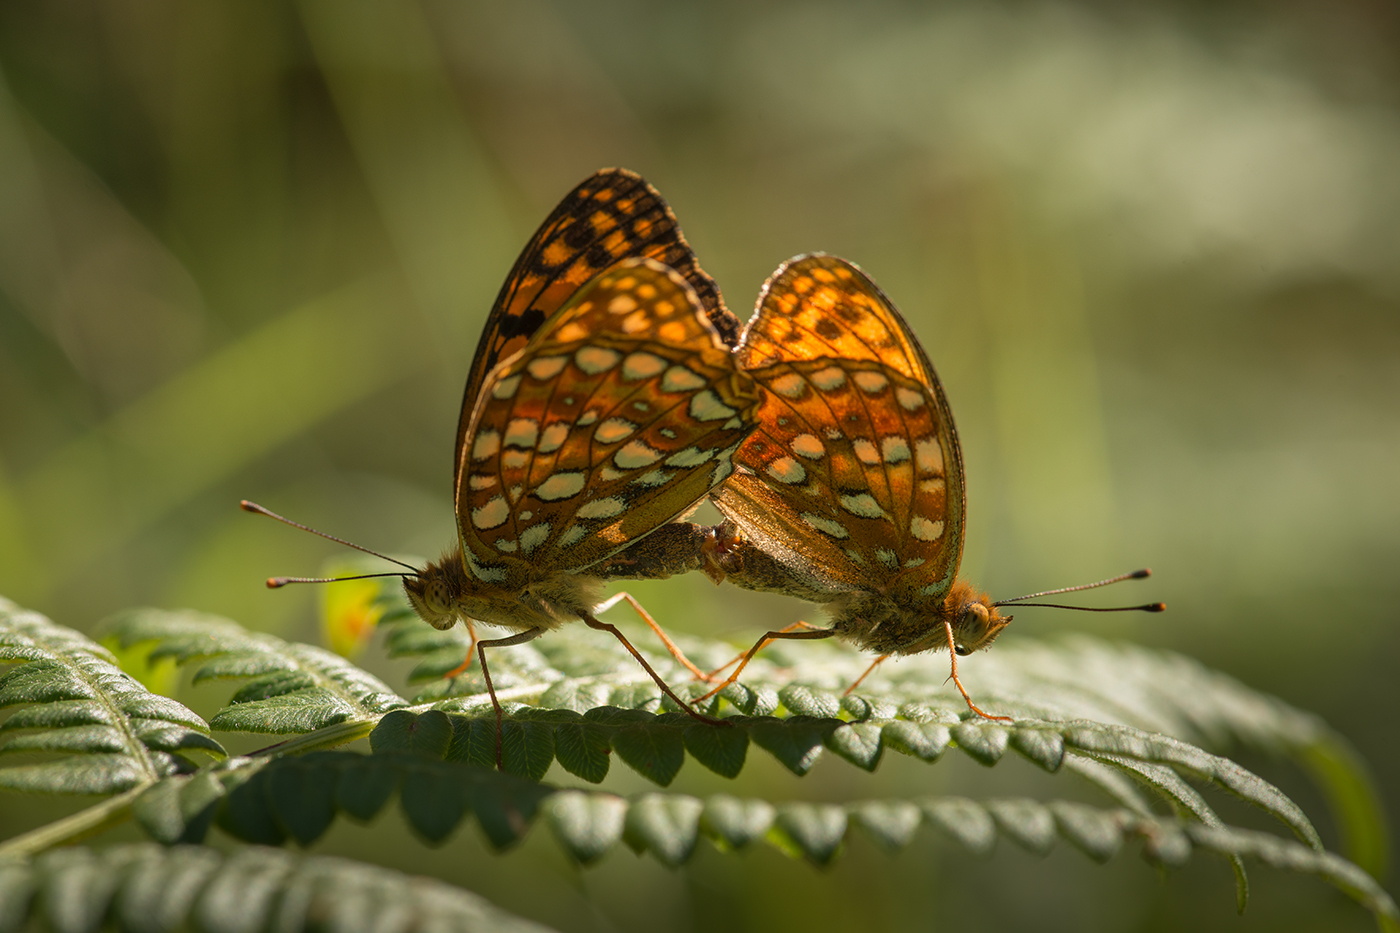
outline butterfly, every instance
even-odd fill
[[[894,305],[858,267],[831,255],[798,256],[779,267],[761,290],[756,313],[744,330],[737,350],[739,366],[760,388],[759,426],[734,455],[735,474],[710,496],[728,521],[707,533],[696,529],[661,565],[689,569],[702,563],[710,575],[750,589],[780,592],[826,606],[831,626],[825,630],[803,623],[766,634],[740,661],[733,675],[694,702],[701,703],[734,681],[756,652],[774,638],[815,639],[839,636],[880,655],[863,677],[887,657],[949,648],[952,680],[973,712],[998,720],[976,706],[958,676],[956,658],[989,647],[1011,620],[999,607],[1048,593],[997,601],[957,577],[965,530],[966,495],[963,459],[951,411],[932,364]]]
[[[656,190],[634,173],[608,168],[586,179],[563,199],[523,249],[489,313],[467,379],[454,453],[454,489],[459,542],[439,560],[400,576],[413,609],[440,630],[478,620],[516,631],[505,638],[473,640],[497,719],[497,764],[502,713],[486,663],[486,648],[521,644],[575,618],[616,636],[672,701],[703,720],[678,698],[619,630],[597,619],[602,578],[589,568],[615,561],[630,546],[688,511],[729,475],[736,447],[753,430],[758,397],[751,380],[737,371],[731,350],[740,328],[683,237],[674,215]],[[632,604],[680,660],[699,674],[634,600]],[[287,520],[247,501],[243,508]],[[268,585],[311,581],[275,577]]]
[[[443,629],[470,618],[516,630],[516,635],[478,642],[477,651],[499,721],[501,715],[486,663],[485,648],[522,644],[575,618],[617,637],[669,697],[683,704],[618,629],[595,618],[602,580],[587,570],[689,510],[732,472],[732,455],[753,427],[758,395],[749,380],[735,369],[732,357],[683,276],[656,260],[635,257],[612,266],[565,304],[517,352],[499,362],[482,381],[459,445],[455,489],[460,546],[402,581],[412,606],[427,623]]]

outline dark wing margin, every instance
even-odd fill
[[[500,361],[523,349],[533,334],[583,286],[616,262],[635,257],[654,258],[675,270],[687,281],[704,311],[727,347],[737,344],[740,324],[726,307],[715,281],[703,270],[683,235],[674,214],[656,189],[635,173],[618,167],[597,171],[567,194],[544,221],[515,262],[489,314],[468,375],[456,438],[454,464],[462,463],[462,447],[476,400],[486,376]]]

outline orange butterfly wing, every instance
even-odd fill
[[[827,590],[880,590],[916,601],[942,599],[954,582],[961,554],[965,505],[962,459],[951,413],[931,364],[894,306],[858,268],[833,256],[813,255],[793,259],[776,270],[760,294],[758,309],[740,341],[739,364],[760,387],[759,427],[735,454],[736,474],[712,495],[718,507],[764,550]]]
[[[459,423],[454,463],[462,463],[462,450],[473,409],[486,376],[502,360],[521,350],[541,325],[587,283],[613,264],[631,257],[651,257],[669,266],[683,276],[726,346],[736,343],[740,323],[725,306],[716,284],[700,267],[671,210],[659,193],[640,176],[623,168],[600,170],[566,195],[541,225],[518,258],[490,311],[469,372]]]
[[[694,290],[679,273],[652,259],[631,259],[608,270],[544,324],[519,352],[502,360],[486,378],[473,410],[457,467],[456,512],[468,571],[484,582],[517,588],[552,571],[579,571],[610,556],[688,510],[731,473],[731,457],[752,426],[759,396],[751,381],[740,374]]]

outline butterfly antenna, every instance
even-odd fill
[[[1139,570],[1092,583],[1043,591],[997,601],[992,605],[999,606],[1014,604],[1037,607],[1071,609],[1100,612],[1133,611],[1161,612],[1165,610],[1165,603],[1157,602],[1135,606],[1115,607],[1089,607],[1058,604],[1028,603],[1022,601],[1047,596],[1093,589],[1132,579],[1143,579],[1151,576],[1151,569],[1144,568]]]
[[[386,577],[397,577],[402,578],[415,575],[411,574],[392,572],[339,577],[321,578],[299,577],[272,577],[267,579],[266,584],[268,588],[279,588],[288,584],[301,583],[324,583]]]
[[[266,516],[288,525],[362,552],[382,559],[406,568],[414,575],[418,575],[419,569],[399,560],[338,537],[326,533],[289,519],[249,500],[240,500],[240,507],[245,511]],[[296,578],[270,578],[268,584],[272,588],[274,580],[283,580],[277,586],[283,585],[287,582],[330,582]],[[407,576],[403,574],[376,574],[367,576]],[[355,576],[335,579],[356,579]]]

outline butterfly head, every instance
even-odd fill
[[[437,562],[430,562],[427,567],[412,576],[404,576],[403,583],[405,592],[416,613],[427,623],[440,630],[451,629],[461,618],[459,607],[462,595],[461,558],[455,555],[449,555]]]
[[[989,647],[1011,620],[1012,616],[1002,616],[985,594],[975,594],[972,598],[962,601],[954,607],[956,614],[951,621],[954,651],[961,657],[983,649]]]

